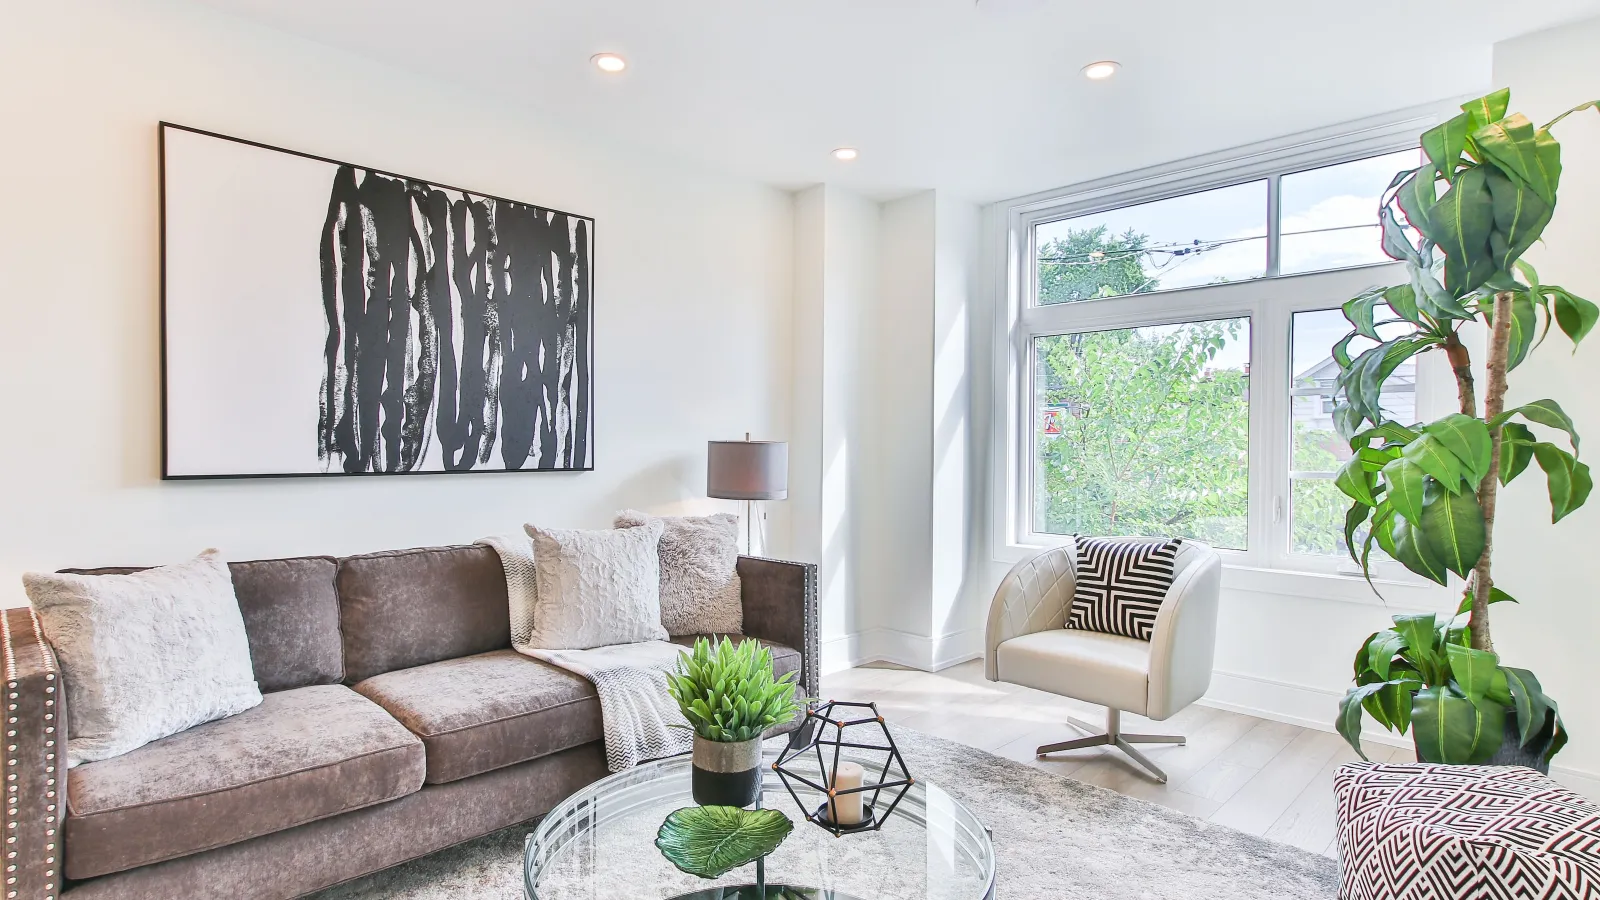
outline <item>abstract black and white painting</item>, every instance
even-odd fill
[[[589,469],[593,468],[593,219],[178,126],[161,125],[165,478]]]

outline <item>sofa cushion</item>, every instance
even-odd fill
[[[428,784],[447,783],[603,739],[604,731],[598,696],[589,680],[510,650],[501,650],[390,672],[357,683],[353,689],[378,704],[421,738],[426,750]],[[783,645],[762,641],[771,650],[777,675],[800,669],[800,652]],[[675,638],[674,643],[691,644],[695,636]]]
[[[65,837],[65,876],[76,879],[106,874],[222,846],[397,798],[421,788],[425,761],[420,741],[379,707],[342,685],[308,686],[266,695],[261,705],[232,717],[201,725],[112,759],[81,765],[69,772]]]
[[[344,679],[338,597],[335,591],[336,561],[330,557],[303,557],[229,563],[234,590],[247,633],[254,675],[262,693],[316,684],[337,684]],[[63,573],[95,575],[120,574],[142,571],[144,567],[109,567],[93,569],[66,569]]]
[[[505,576],[498,554],[489,547],[476,545],[383,552],[340,559],[337,580],[343,637],[345,681],[353,684],[383,673],[510,647],[509,606]]]
[[[426,750],[428,783],[446,783],[602,739],[599,699],[589,680],[510,650],[500,650],[389,672],[357,683],[353,689],[382,707],[420,738]]]

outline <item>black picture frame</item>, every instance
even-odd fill
[[[595,296],[598,238],[598,222],[594,217],[382,169],[162,120],[158,122],[159,274],[159,326],[161,481],[203,481],[295,478],[437,476],[457,475],[575,473],[594,471],[598,452],[595,402],[597,362]],[[171,465],[171,426],[169,348],[169,259],[168,159],[167,136],[169,131],[179,131],[340,167],[348,167],[386,178],[418,183],[440,191],[452,191],[484,200],[529,207],[586,223],[588,247],[586,271],[585,327],[581,350],[587,360],[586,377],[581,387],[585,412],[583,425],[584,459],[581,465],[552,467],[500,468],[476,467],[406,471],[365,470],[353,471],[217,473],[195,474],[173,473]]]

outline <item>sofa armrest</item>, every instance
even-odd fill
[[[803,656],[799,683],[800,691],[808,698],[816,698],[820,695],[817,607],[817,565],[811,564],[740,555],[736,564],[741,583],[744,634],[797,648]]]
[[[44,638],[37,615],[31,607],[0,609],[0,644],[6,677],[5,755],[5,898],[17,900],[52,900],[60,893],[60,822],[65,794],[65,724],[62,712],[62,685],[54,652]]]

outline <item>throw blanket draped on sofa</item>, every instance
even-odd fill
[[[645,761],[687,752],[692,749],[692,731],[667,689],[666,673],[672,671],[684,648],[661,640],[580,650],[550,650],[529,646],[536,585],[532,543],[526,536],[495,536],[478,541],[496,550],[506,574],[513,647],[520,653],[551,664],[589,680],[595,686],[601,704],[608,768],[616,773]]]

